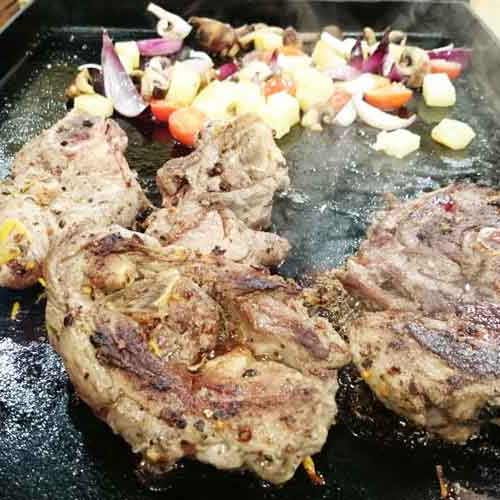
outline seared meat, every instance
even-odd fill
[[[72,111],[64,118],[23,147],[14,160],[9,176],[0,183],[0,285],[18,289],[27,287],[35,283],[41,275],[42,267],[51,244],[74,226],[87,223],[132,225],[138,212],[148,207],[148,202],[123,156],[127,143],[127,136],[113,121],[89,116]]]
[[[321,449],[336,413],[337,369],[348,361],[347,347],[324,319],[308,317],[295,284],[261,271],[214,256],[202,257],[179,247],[162,248],[155,239],[116,227],[97,232],[89,231],[72,236],[49,256],[46,272],[48,287],[47,322],[51,343],[62,356],[72,381],[81,397],[154,468],[166,469],[183,457],[191,457],[223,469],[248,468],[267,480],[278,483],[289,479],[303,459]]]
[[[177,245],[206,254],[215,253],[233,261],[255,265],[271,266],[280,264],[287,256],[290,246],[287,240],[273,233],[258,231],[249,228],[228,209],[214,207],[205,207],[196,201],[186,200],[177,207],[165,208],[157,211],[150,217],[147,233],[157,238],[164,246],[171,245]]]
[[[493,190],[465,184],[455,184],[446,188],[424,195],[417,199],[403,204],[393,200],[389,209],[380,213],[356,255],[347,261],[346,271],[341,278],[345,287],[365,300],[377,309],[421,310],[427,312],[453,310],[458,302],[469,303],[500,300],[500,289],[497,285],[500,261],[500,193]]]
[[[289,178],[284,158],[274,141],[271,130],[256,116],[249,114],[240,117],[227,125],[213,124],[203,133],[199,147],[189,156],[168,161],[158,172],[157,181],[164,198],[163,203],[164,207],[178,206],[182,201],[188,199],[198,201],[206,206],[215,205],[229,209],[250,228],[261,229],[269,226],[274,192],[286,190],[289,185]]]
[[[357,255],[347,260],[346,271],[339,276],[348,290],[365,301],[367,307],[386,311],[363,314],[349,329],[349,338],[354,360],[368,384],[388,407],[447,439],[461,443],[477,431],[482,423],[500,416],[500,208],[500,193],[490,189],[464,184],[456,184],[406,203],[395,202],[381,214],[371,228]]]

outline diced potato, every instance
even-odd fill
[[[201,77],[195,70],[180,62],[177,62],[172,69],[170,86],[167,95],[167,100],[171,103],[180,107],[189,106],[195,98],[201,83]]]
[[[136,41],[131,41],[127,42],[117,42],[115,45],[115,50],[126,71],[130,74],[135,69],[139,68],[140,64],[140,55],[138,47]]]
[[[92,95],[82,95],[75,97],[74,102],[74,107],[78,110],[89,114],[95,116],[105,117],[109,117],[113,115],[114,109],[112,102],[107,98],[99,94],[94,94]]]
[[[278,54],[278,65],[282,70],[287,72],[292,71],[299,67],[310,66],[313,62],[310,56],[304,55],[299,55],[289,56],[282,54]]]
[[[298,100],[284,91],[270,96],[265,106],[261,107],[258,114],[268,126],[274,130],[276,138],[280,138],[287,134],[293,126],[300,121],[300,112]]]
[[[434,140],[454,150],[461,150],[467,147],[476,135],[473,129],[466,123],[456,120],[445,118],[433,129],[431,135]]]
[[[294,97],[285,91],[281,91],[283,92],[276,93],[269,96],[267,100],[267,104],[274,107],[280,109],[286,120],[291,127],[299,123],[300,119],[300,108],[298,100]]]
[[[192,106],[203,112],[210,120],[225,120],[232,117],[236,103],[239,97],[238,84],[230,81],[213,81],[201,91],[197,97],[193,101]]]
[[[424,77],[423,84],[423,95],[427,106],[434,107],[446,107],[453,106],[456,102],[456,93],[455,88],[452,83],[447,74],[443,73],[436,73],[434,74],[428,74]]]
[[[298,68],[294,72],[293,77],[297,89],[296,96],[299,101],[302,110],[307,111],[312,108],[326,103],[333,93],[334,87],[332,80],[314,68],[307,67],[305,68]]]
[[[278,34],[271,31],[262,30],[256,33],[254,39],[254,45],[257,50],[261,50],[270,51],[277,49],[283,46],[283,36]]]
[[[322,70],[348,64],[345,59],[345,58],[336,51],[329,46],[325,41],[319,40],[316,45],[312,54],[312,59],[314,64],[321,70]]]
[[[252,112],[257,114],[261,107],[265,105],[266,101],[264,96],[261,91],[261,88],[257,84],[247,81],[242,81],[237,84],[237,96],[235,104],[236,114],[239,115]]]
[[[373,147],[377,151],[383,151],[388,155],[401,159],[420,148],[420,136],[405,129],[399,129],[391,132],[382,131],[377,136],[377,140]]]
[[[253,61],[244,67],[238,72],[238,76],[239,80],[248,80],[252,81],[256,78],[259,80],[263,81],[271,76],[272,72],[269,66],[265,63],[261,61]]]

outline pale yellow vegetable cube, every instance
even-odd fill
[[[377,140],[373,147],[376,151],[383,151],[388,155],[401,159],[420,148],[420,136],[405,129],[399,129],[391,132],[382,131],[377,136]]]
[[[109,117],[113,115],[114,109],[112,102],[107,98],[99,94],[93,94],[91,95],[81,95],[74,98],[74,105],[75,109],[94,116],[105,117]]]
[[[455,88],[452,83],[447,74],[443,73],[436,73],[434,74],[428,74],[424,77],[423,84],[423,94],[425,102],[429,107],[446,107],[453,106],[456,102],[456,93]]]
[[[234,115],[234,109],[239,95],[238,86],[235,82],[227,81],[214,81],[204,88],[194,100],[192,106],[200,110],[211,120],[226,120],[230,118]]]
[[[267,104],[281,110],[281,112],[284,118],[289,125],[291,127],[299,123],[300,119],[300,108],[298,100],[287,92],[283,91],[282,92],[276,93],[269,96],[267,100]]]
[[[312,62],[312,57],[305,55],[287,56],[279,53],[277,62],[282,71],[289,72],[294,70],[299,67],[311,66]]]
[[[431,135],[434,140],[454,150],[461,150],[467,147],[476,135],[473,129],[466,123],[456,120],[445,118],[433,129]]]
[[[280,92],[269,97],[269,98],[265,106],[261,107],[258,113],[262,119],[275,133],[275,137],[279,139],[288,133],[293,125],[297,124],[300,119],[300,114],[298,101],[292,96],[284,92]]]
[[[312,54],[312,59],[314,64],[321,70],[342,66],[347,64],[345,58],[336,51],[323,40],[319,40],[316,45]]]
[[[293,75],[297,90],[295,95],[299,101],[302,110],[307,111],[312,108],[326,103],[333,93],[334,87],[332,80],[316,69],[312,68],[297,68]]]
[[[128,42],[117,42],[115,45],[115,50],[127,73],[131,73],[135,69],[139,68],[140,64],[140,53],[136,41],[130,41]]]
[[[241,115],[247,113],[257,113],[260,108],[265,105],[266,101],[264,96],[261,91],[261,89],[258,84],[246,81],[242,81],[237,84],[237,96],[235,104],[236,114]]]
[[[261,50],[270,51],[277,49],[283,46],[283,36],[273,32],[265,30],[261,30],[255,34],[254,41],[254,45],[257,50]]]
[[[201,77],[195,70],[186,65],[181,62],[177,62],[172,69],[170,86],[167,95],[167,100],[173,104],[181,107],[190,105],[196,96],[201,82]]]

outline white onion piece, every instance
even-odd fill
[[[104,29],[103,34],[103,43],[101,57],[101,61],[104,84],[105,94],[111,101],[115,109],[124,116],[131,117],[137,116],[144,111],[148,105],[142,98],[138,92],[134,84],[124,68],[116,52],[108,33]]]
[[[334,80],[346,81],[350,81],[354,80],[361,75],[360,71],[348,64],[337,66],[323,70],[323,74]]]
[[[354,104],[353,99],[350,99],[344,107],[339,111],[335,117],[334,123],[338,124],[344,127],[348,127],[355,121],[357,117],[357,113],[356,108]]]
[[[172,35],[182,40],[188,36],[192,30],[192,26],[179,16],[174,14],[151,2],[146,9],[156,16],[159,20],[157,27],[158,34],[163,37],[170,35]]]
[[[416,119],[416,114],[407,119],[403,119],[397,116],[385,112],[365,102],[362,95],[358,93],[353,99],[356,110],[361,120],[368,125],[377,129],[389,131],[407,127],[414,123]]]
[[[102,68],[101,65],[93,63],[89,63],[81,65],[78,67],[78,71],[82,71],[84,69],[94,69],[100,72],[102,72]]]
[[[344,52],[348,57],[351,54],[353,49],[357,42],[357,38],[345,38],[342,43],[343,43],[344,48]]]
[[[366,92],[374,89],[377,85],[376,81],[372,74],[368,73],[365,73],[360,76],[354,79],[341,84],[343,89],[350,93],[352,95],[364,94]]]
[[[334,36],[329,33],[325,31],[321,35],[321,40],[335,51],[344,56],[346,55],[346,47],[343,42]]]
[[[389,51],[385,56],[383,61],[382,70],[382,75],[387,78],[390,74],[393,67],[396,62],[394,58]]]

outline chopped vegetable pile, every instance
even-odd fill
[[[273,130],[277,138],[284,137],[296,123],[319,132],[326,125],[348,127],[358,119],[369,126],[385,131],[393,131],[410,127],[417,118],[416,114],[409,117],[405,107],[420,90],[428,107],[449,107],[456,103],[456,93],[452,80],[458,78],[471,59],[471,50],[451,45],[429,51],[410,45],[404,32],[387,29],[379,39],[371,28],[364,28],[362,38],[345,37],[337,26],[328,26],[319,34],[300,34],[290,27],[285,29],[260,23],[235,28],[213,19],[193,17],[186,21],[152,3],[147,8],[158,20],[157,26],[158,38],[113,43],[104,30],[101,65],[92,64],[84,65],[67,91],[67,95],[78,109],[100,116],[111,116],[115,111],[127,117],[136,117],[149,107],[153,120],[167,124],[173,138],[189,147],[194,146],[198,133],[207,121],[226,120],[247,112],[257,113]],[[376,147],[398,158],[419,148],[420,139],[411,134],[380,136]],[[442,138],[457,131],[457,125],[444,122],[432,137],[441,144],[454,148],[470,142],[474,136],[473,130],[459,129],[465,140],[454,143]],[[403,147],[391,147],[399,139],[403,139]],[[447,132],[446,127],[453,125],[453,130]]]

